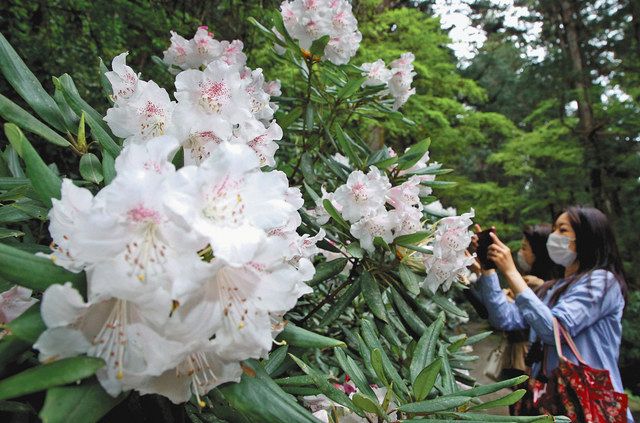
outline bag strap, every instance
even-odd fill
[[[574,355],[577,359],[580,364],[586,365],[585,361],[578,350],[572,338],[568,332],[559,322],[556,317],[553,317],[554,338],[556,350],[558,356],[560,360],[569,361],[562,353],[562,344],[561,337],[564,339]]]

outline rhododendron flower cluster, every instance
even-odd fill
[[[347,221],[351,222],[350,233],[360,241],[361,247],[370,252],[374,251],[374,238],[379,237],[389,244],[398,236],[414,233],[421,230],[422,206],[419,196],[419,181],[418,177],[412,177],[400,185],[392,187],[387,176],[377,168],[372,166],[366,174],[358,170],[351,173],[345,184],[337,188],[334,193],[323,192],[322,200],[328,199]],[[328,220],[319,201],[316,209],[310,212],[321,222]]]
[[[43,362],[82,354],[102,358],[107,365],[96,373],[101,384],[112,396],[127,390],[161,394],[178,403],[204,394],[221,383],[240,380],[240,360],[266,357],[277,334],[284,328],[283,315],[310,289],[304,282],[311,279],[315,271],[309,258],[320,251],[314,244],[325,236],[323,229],[315,236],[297,234],[301,219],[298,210],[304,204],[300,191],[290,187],[286,175],[280,171],[262,172],[261,166],[274,164],[275,142],[283,133],[272,117],[276,108],[269,96],[280,94],[279,82],[265,82],[261,69],[246,68],[241,42],[217,42],[202,26],[189,42],[173,32],[171,47],[165,53],[165,61],[184,70],[176,75],[174,100],[153,81],[144,81],[126,63],[126,52],[116,57],[106,75],[111,84],[114,104],[104,118],[115,135],[124,138],[124,149],[115,161],[116,178],[96,194],[63,180],[61,199],[53,199],[49,228],[53,240],[51,260],[72,272],[87,272],[87,295],[85,299],[70,283],[52,286],[44,292],[41,310],[47,329],[35,344]],[[172,161],[179,148],[184,150],[184,167],[177,170]]]
[[[280,85],[278,81],[266,82],[261,69],[253,70],[245,66],[246,60],[240,41],[226,42],[216,40],[201,26],[192,40],[187,41],[173,32],[171,47],[165,52],[165,61],[184,70],[176,75],[174,96],[177,101],[172,101],[167,91],[152,81],[143,81],[126,63],[126,52],[114,58],[111,72],[105,73],[112,86],[114,106],[108,110],[105,120],[114,134],[125,139],[125,145],[132,143],[143,143],[157,136],[170,135],[178,139],[185,149],[184,164],[199,164],[214,153],[222,142],[226,142],[249,145],[260,161],[260,165],[275,165],[274,154],[278,147],[276,141],[282,138],[282,130],[273,118],[277,106],[270,101],[272,95],[280,95]]]
[[[109,394],[116,395],[123,390],[135,389],[142,393],[161,393],[176,403],[186,401],[193,394],[202,395],[218,384],[240,378],[240,360],[264,357],[270,349],[275,335],[283,328],[282,315],[295,305],[300,296],[311,291],[304,282],[313,276],[315,270],[308,258],[317,251],[314,247],[319,237],[300,236],[296,232],[302,200],[299,190],[290,188],[284,174],[278,171],[261,172],[258,160],[248,146],[223,142],[214,156],[197,166],[185,166],[177,171],[170,161],[180,145],[176,139],[166,136],[127,146],[116,160],[117,177],[96,195],[64,179],[61,200],[53,200],[50,230],[54,242],[51,257],[56,263],[74,272],[84,270],[87,274],[88,293],[86,301],[70,284],[51,286],[43,295],[42,316],[48,328],[35,344],[43,361],[83,354],[103,358],[107,365],[97,373],[100,381]]]
[[[356,53],[363,36],[357,28],[357,21],[353,14],[351,4],[346,0],[287,0],[282,3],[280,8],[285,28],[291,37],[299,42],[301,49],[309,50],[313,42],[325,36],[329,38],[324,50],[323,60],[327,60],[337,65],[346,64]]]
[[[460,216],[445,217],[438,223],[434,239],[432,243],[432,254],[422,254],[424,264],[427,275],[424,282],[424,287],[434,292],[440,287],[446,291],[461,273],[465,272],[468,266],[474,262],[474,257],[466,254],[466,250],[471,242],[472,232],[468,229],[472,222],[471,218],[475,216],[473,210]]]
[[[389,94],[395,99],[393,109],[398,110],[401,106],[405,104],[411,95],[415,94],[415,88],[411,87],[415,74],[413,63],[415,56],[411,53],[403,53],[400,58],[393,61],[388,69],[382,58],[370,63],[365,63],[360,66],[363,72],[363,76],[368,78],[363,82],[362,86],[374,86],[385,85],[386,87],[380,94],[385,95]]]

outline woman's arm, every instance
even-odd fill
[[[508,331],[526,329],[528,325],[517,305],[508,301],[506,296],[500,287],[497,275],[495,271],[484,271],[483,274],[476,283],[478,285],[482,300],[488,311],[488,320],[494,328]]]

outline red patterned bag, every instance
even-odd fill
[[[515,408],[515,415],[537,415],[541,414],[564,415],[570,418],[572,422],[581,423],[626,423],[628,400],[627,396],[614,390],[608,370],[595,369],[588,366],[577,349],[571,337],[558,321],[553,318],[555,347],[559,358],[559,367],[553,370],[546,383],[539,379],[531,378],[525,395]],[[578,365],[572,363],[562,354],[561,336],[579,361]],[[546,363],[542,362],[542,370]]]

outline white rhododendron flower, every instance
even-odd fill
[[[10,322],[22,314],[34,304],[38,302],[38,300],[31,297],[32,290],[16,285],[11,288],[1,293],[0,294],[0,324],[5,324]]]
[[[355,171],[350,174],[346,184],[338,188],[335,192],[334,197],[334,201],[342,206],[342,216],[347,220],[354,222],[364,217],[377,213],[384,205],[386,192],[391,186],[386,175],[380,173],[379,169],[372,166],[370,170],[366,175],[361,171]]]
[[[448,290],[453,281],[457,279],[459,274],[465,271],[467,266],[473,263],[474,258],[465,254],[467,248],[471,242],[472,233],[468,228],[473,223],[471,219],[474,215],[473,210],[460,216],[446,217],[438,223],[432,248],[433,254],[424,254],[424,263],[427,276],[423,282],[424,287],[434,292],[440,287],[444,290]]]
[[[415,74],[413,63],[415,56],[411,53],[403,53],[400,58],[393,61],[390,65],[391,69],[387,68],[383,60],[379,59],[374,62],[368,63],[363,63],[360,67],[362,70],[362,75],[368,77],[361,86],[373,86],[384,85],[387,87],[379,93],[381,97],[390,94],[394,99],[393,109],[398,110],[401,106],[405,104],[411,95],[415,94],[415,88],[411,87]]]
[[[392,242],[395,237],[393,232],[397,224],[397,215],[384,209],[374,215],[366,216],[351,225],[350,232],[353,236],[360,240],[360,244],[362,248],[370,252],[374,252],[374,247],[373,242],[376,237],[379,237],[388,243]]]
[[[330,36],[324,51],[323,60],[328,60],[337,65],[346,64],[355,55],[363,36],[357,28],[357,21],[354,17],[350,3],[345,0],[285,0],[280,7],[283,20],[286,30],[293,39],[297,40],[302,49],[309,50],[313,42],[325,36]]]
[[[114,70],[105,73],[106,78],[109,80],[113,91],[112,97],[113,101],[120,104],[127,101],[139,88],[147,83],[139,80],[139,75],[134,72],[132,68],[126,65],[126,58],[128,51],[115,57],[112,62],[112,69]]]

